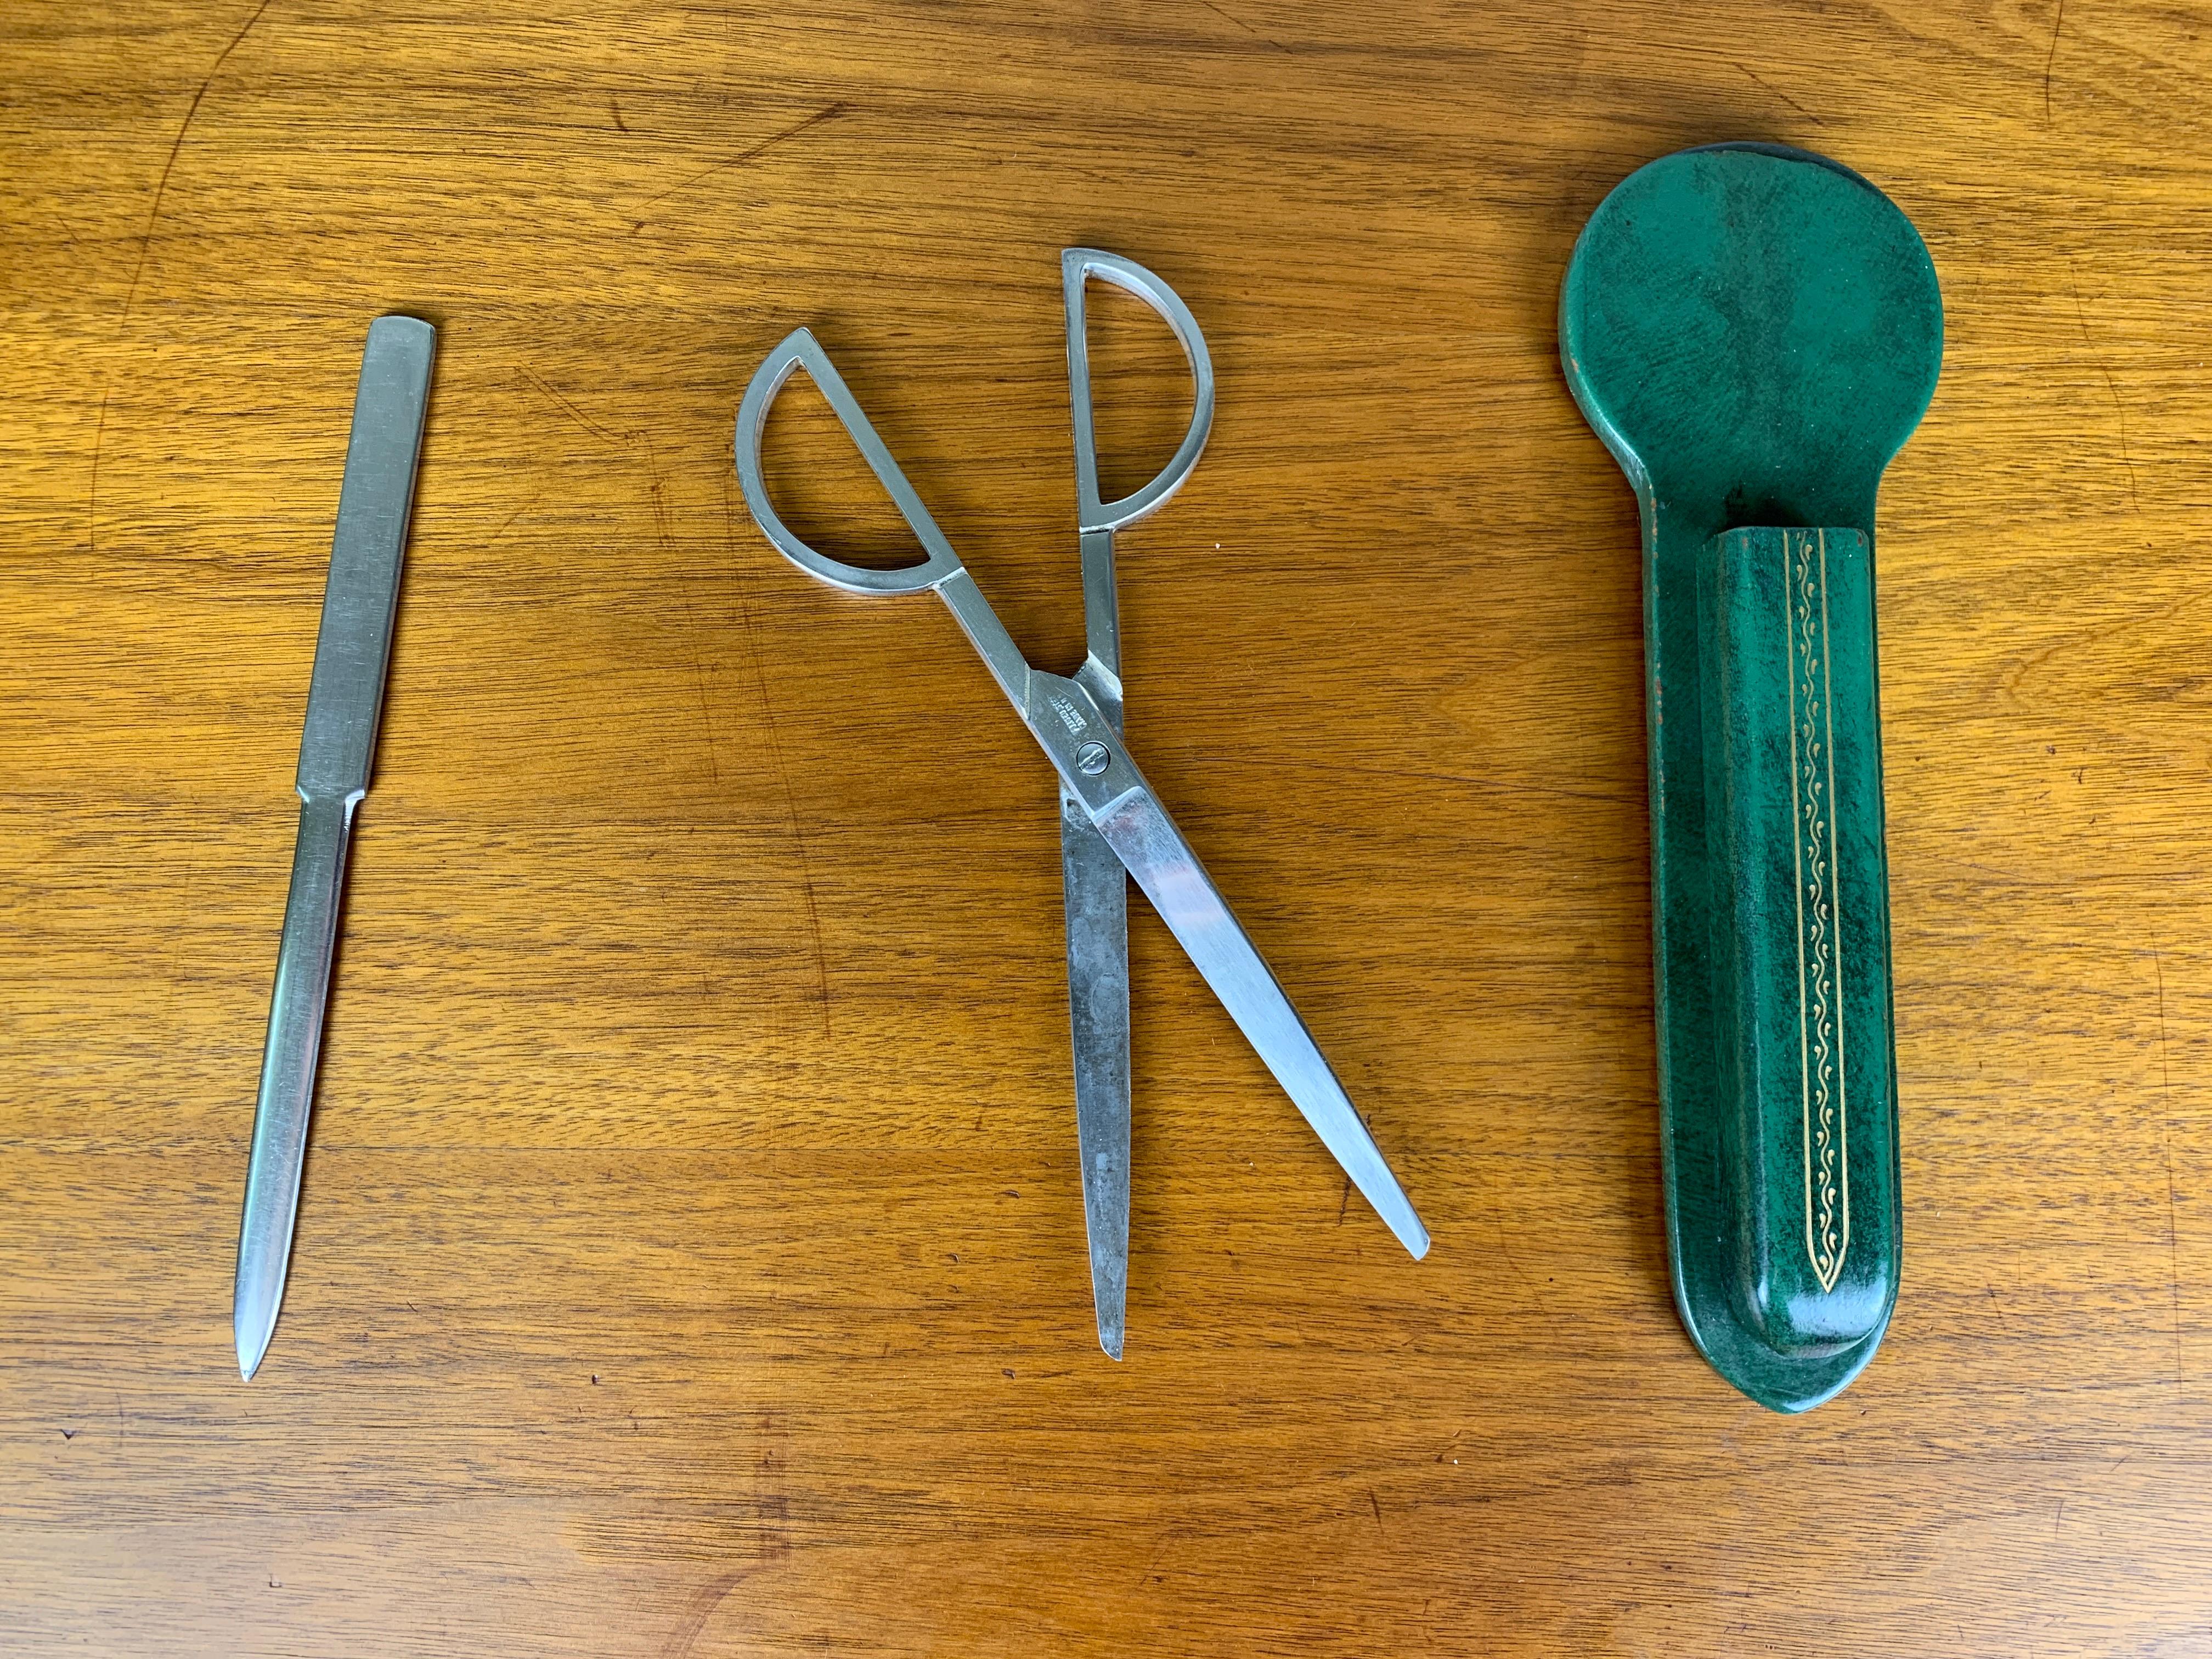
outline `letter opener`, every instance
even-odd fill
[[[244,1202],[234,1300],[234,1329],[241,1376],[252,1377],[267,1349],[281,1307],[296,1213],[353,816],[369,783],[434,348],[435,329],[413,318],[386,315],[372,322],[362,360],[295,782],[302,805],[274,987]]]

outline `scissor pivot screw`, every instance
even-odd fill
[[[1078,750],[1075,759],[1078,768],[1086,775],[1097,776],[1106,770],[1110,762],[1110,754],[1105,744],[1095,741],[1085,744]]]

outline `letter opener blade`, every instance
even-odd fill
[[[296,787],[302,804],[274,987],[242,1215],[234,1303],[234,1329],[241,1376],[252,1378],[269,1345],[282,1303],[297,1209],[353,815],[369,783],[436,337],[433,326],[412,318],[385,315],[372,322],[362,360],[302,737]]]

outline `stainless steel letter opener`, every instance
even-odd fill
[[[434,347],[435,329],[413,318],[385,315],[371,324],[362,362],[305,721],[296,785],[302,803],[274,988],[244,1202],[234,1302],[234,1328],[241,1376],[251,1378],[266,1351],[281,1308],[300,1190],[353,814],[369,782]]]

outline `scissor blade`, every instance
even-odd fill
[[[1376,1212],[1416,1259],[1426,1254],[1430,1237],[1371,1136],[1303,1022],[1163,807],[1147,787],[1137,787],[1103,806],[1092,819],[1097,829],[1145,892],[1206,981],[1311,1127]]]
[[[1121,860],[1092,825],[1082,804],[1062,793],[1061,823],[1070,1011],[1085,1211],[1098,1336],[1103,1351],[1116,1360],[1121,1357],[1125,1321],[1130,1197],[1129,989],[1127,945],[1127,873]]]

